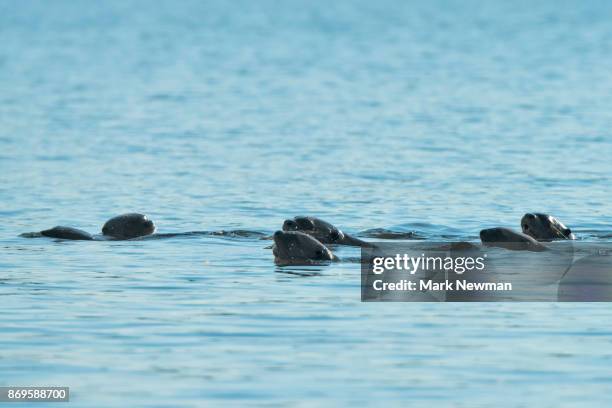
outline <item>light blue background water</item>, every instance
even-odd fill
[[[612,342],[608,304],[362,304],[359,300],[359,265],[349,263],[306,269],[276,268],[267,241],[199,236],[137,242],[63,242],[18,238],[18,234],[64,224],[96,232],[109,217],[127,211],[145,212],[157,223],[159,233],[239,228],[273,233],[287,216],[315,214],[353,232],[376,227],[417,231],[426,237],[475,238],[482,227],[502,225],[516,228],[524,211],[554,213],[584,239],[611,239],[612,4],[608,2],[492,2],[450,1],[228,2],[0,1],[0,8],[0,296],[0,385],[69,385],[74,406],[156,406],[341,404],[438,406],[543,406],[610,405]],[[341,249],[340,256],[356,256],[356,250]]]

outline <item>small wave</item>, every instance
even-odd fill
[[[578,240],[608,240],[612,239],[612,232],[608,231],[603,231],[599,229],[573,229],[575,233]]]
[[[397,231],[381,228],[377,228],[373,229],[369,229],[359,233],[358,236],[365,237],[380,239],[398,240],[407,239],[418,239],[420,240],[425,238],[414,231]]]
[[[19,235],[19,237],[28,238],[39,238],[44,236],[39,232],[27,232]]]
[[[140,238],[143,239],[166,239],[178,237],[206,236],[221,237],[232,239],[265,239],[270,235],[259,231],[245,230],[239,229],[237,230],[228,230],[206,231],[194,231],[171,233],[158,233],[148,236]]]

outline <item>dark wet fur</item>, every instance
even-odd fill
[[[275,260],[278,265],[306,265],[332,261],[337,259],[329,249],[323,244],[313,237],[300,231],[278,231],[274,233],[274,243],[272,250]]]
[[[311,236],[324,244],[337,245],[345,245],[350,246],[367,247],[371,245],[364,241],[350,235],[342,231],[330,223],[316,217],[306,216],[297,216],[292,219],[285,220],[282,227],[283,231],[289,232],[292,231],[298,231]]]
[[[102,229],[102,233],[107,236],[117,239],[132,239],[153,234],[155,227],[154,223],[143,214],[135,213],[127,213],[112,218],[105,223]]]
[[[521,224],[522,232],[534,238],[539,241],[549,242],[555,240],[573,240],[576,238],[571,229],[567,227],[556,218],[548,214],[538,213],[526,213],[521,220]]]
[[[70,227],[56,226],[56,227],[46,230],[40,232],[40,235],[47,237],[60,239],[73,240],[93,240],[93,236],[90,234],[82,230]]]

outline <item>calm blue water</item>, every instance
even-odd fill
[[[301,214],[318,215],[353,233],[372,228],[416,231],[427,238],[476,239],[480,228],[501,225],[516,228],[525,211],[549,212],[560,218],[583,239],[611,240],[612,198],[612,2],[523,2],[519,3],[454,1],[224,2],[136,2],[0,1],[0,296],[0,385],[70,385],[73,406],[119,406],[316,405],[513,406],[603,406],[612,404],[612,336],[608,304],[360,304],[359,264],[340,263],[318,268],[277,268],[266,240],[197,236],[130,242],[72,242],[21,238],[18,234],[64,224],[97,233],[109,217],[125,212],[142,211],[156,221],[159,232],[234,229],[274,232],[285,218]],[[339,256],[357,256],[356,249],[340,249]]]

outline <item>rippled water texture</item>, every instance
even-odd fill
[[[295,405],[447,405],[462,406],[610,406],[611,328],[608,304],[361,304],[358,263],[343,262],[324,267],[276,268],[267,241],[252,237],[190,235],[158,240],[114,242],[74,242],[21,238],[19,234],[67,224],[96,234],[109,217],[125,212],[142,211],[156,221],[159,233],[242,229],[270,234],[288,217],[300,214],[318,215],[353,233],[374,228],[417,232],[421,238],[477,240],[479,229],[499,225],[516,228],[526,210],[553,213],[584,240],[611,241],[612,3],[602,1],[568,2],[438,1],[136,2],[0,1],[0,320],[0,385],[70,385],[73,406],[138,406]],[[358,251],[339,249],[340,257],[357,257]]]

